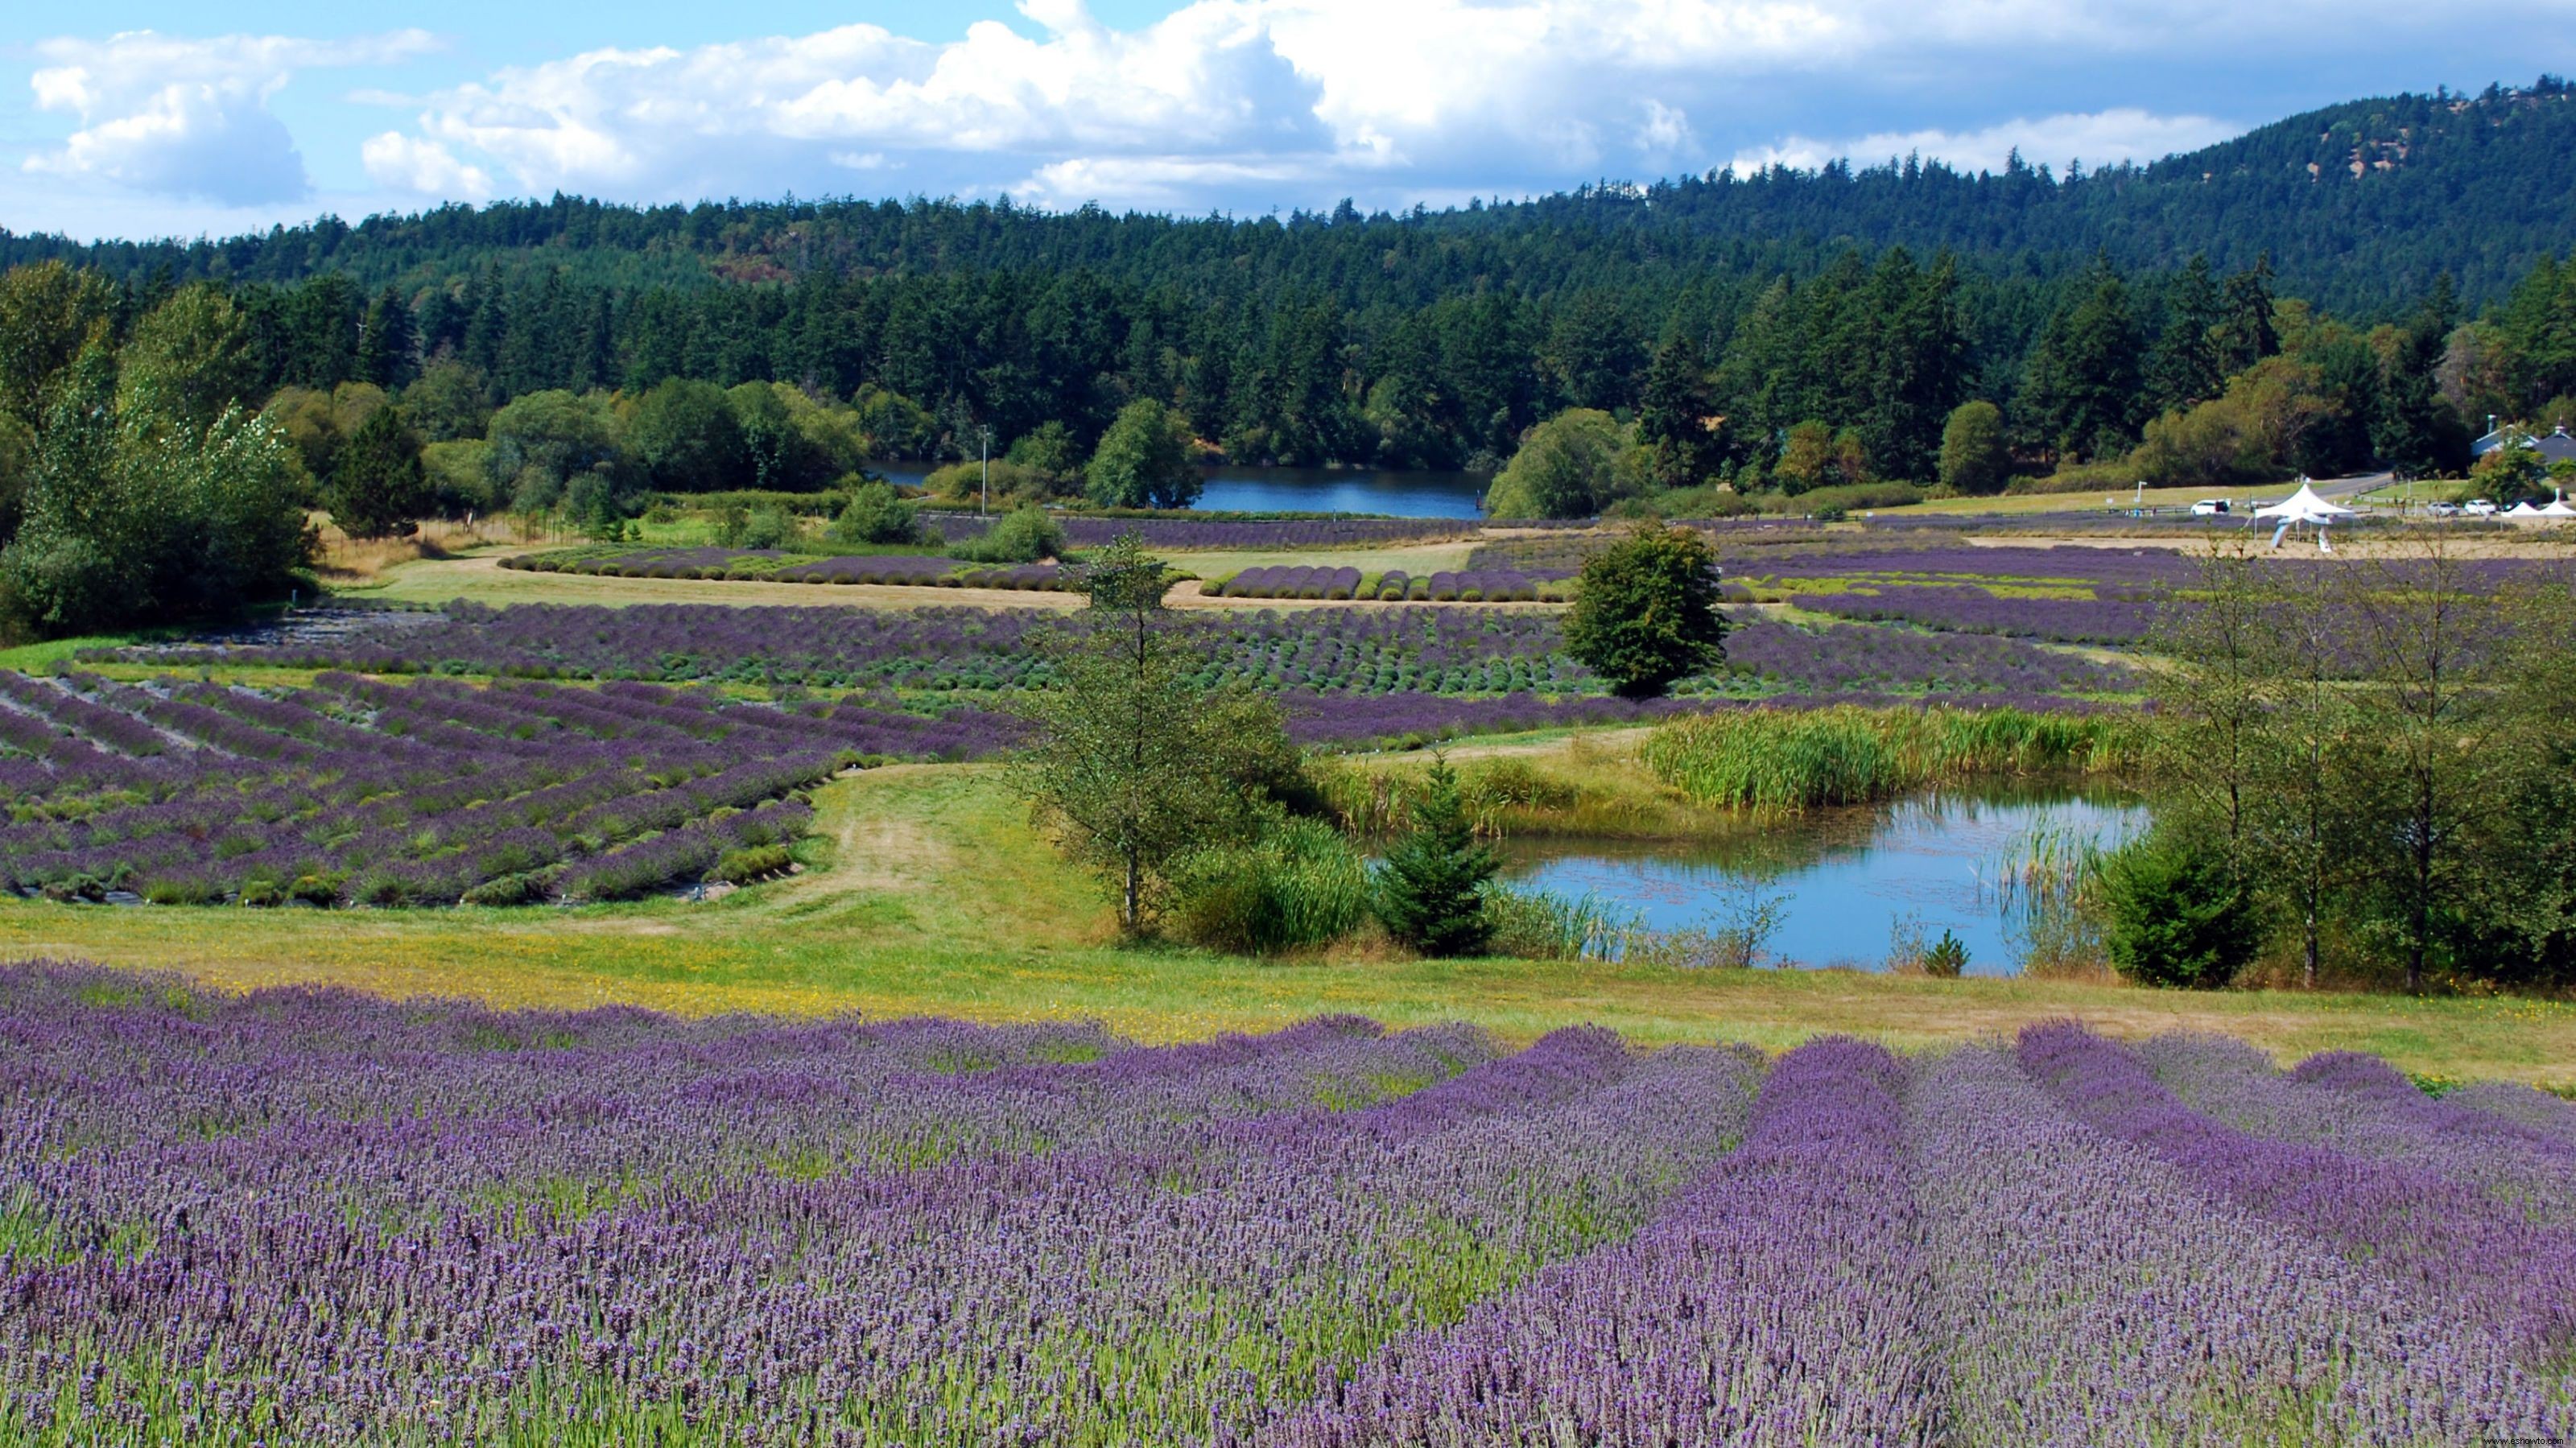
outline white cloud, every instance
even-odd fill
[[[1919,89],[1962,88],[1960,56],[2057,47],[2048,64],[2144,46],[2173,47],[2223,19],[2212,0],[2088,7],[2013,0],[1198,0],[1135,30],[1105,27],[1077,0],[1020,0],[1023,28],[979,21],[954,43],[929,44],[871,25],[686,48],[604,49],[496,73],[426,97],[413,133],[437,163],[370,141],[406,187],[445,176],[447,194],[472,195],[475,182],[534,195],[560,189],[648,201],[837,188],[861,168],[931,191],[1013,190],[1037,200],[1180,208],[1353,194],[1384,203],[1485,188],[1528,190],[1598,175],[1664,174],[1722,163],[1764,133],[1763,87],[1829,92],[1874,69]],[[1751,155],[1807,160],[1912,148],[1979,162],[2017,142],[2036,156],[2155,154],[2225,132],[2207,119],[2109,110],[1955,131],[1864,135],[1845,144],[1793,138]]]
[[[489,176],[482,168],[462,163],[440,142],[413,138],[398,132],[386,132],[368,139],[361,147],[361,159],[370,178],[388,189],[418,196],[482,200],[495,192]]]
[[[2132,107],[2018,120],[1964,132],[1933,130],[1877,133],[1853,139],[1828,141],[1796,137],[1739,154],[1731,164],[1742,174],[1770,165],[1810,168],[1843,156],[1865,165],[1909,155],[1941,160],[1962,171],[2001,171],[2017,149],[2025,163],[2061,169],[2078,159],[2091,169],[2125,160],[2146,161],[2208,145],[2238,133],[2240,126],[2201,115],[2162,116]]]
[[[149,193],[200,197],[234,207],[301,197],[310,191],[301,155],[287,130],[268,109],[268,101],[301,69],[394,63],[436,49],[436,40],[420,30],[339,42],[243,35],[193,40],[138,30],[103,40],[53,39],[34,47],[43,64],[30,78],[38,109],[73,113],[80,126],[57,148],[27,158],[26,170],[77,180],[100,180]]]
[[[2294,42],[2305,63],[2331,54],[2403,57],[2408,82],[2428,85],[2461,51],[2438,14],[2390,0],[2279,0],[2255,8],[2216,0],[1333,0],[1197,0],[1132,29],[1103,25],[1080,0],[1019,0],[1014,21],[979,20],[952,42],[927,42],[872,24],[691,46],[609,47],[493,70],[411,96],[356,91],[343,103],[400,105],[410,122],[352,129],[322,173],[368,177],[394,200],[573,191],[633,202],[860,190],[1019,195],[1042,202],[1197,211],[1327,204],[1344,193],[1379,207],[1778,160],[1810,165],[1844,154],[1865,162],[1911,151],[1991,168],[2015,145],[2036,164],[2151,157],[2227,135],[2212,109],[2252,121],[2296,107],[2230,84]],[[38,107],[79,115],[80,131],[28,163],[29,172],[260,205],[307,192],[303,158],[267,103],[296,70],[417,56],[430,40],[408,33],[335,44],[250,36],[186,42],[149,34],[39,45]],[[2491,28],[2546,31],[2576,0],[2495,0]]]

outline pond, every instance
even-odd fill
[[[1471,473],[1352,468],[1340,469],[1224,466],[1205,469],[1208,483],[1196,507],[1213,511],[1278,511],[1366,513],[1401,517],[1470,519],[1478,517],[1486,479]],[[932,466],[926,463],[870,463],[871,469],[899,485],[920,486]]]
[[[1946,928],[1967,946],[1969,974],[2012,974],[2020,959],[1996,885],[2002,865],[2042,831],[2112,847],[2146,827],[2149,813],[2132,797],[2100,791],[1998,787],[1921,795],[1881,807],[1814,812],[1802,818],[1753,826],[1720,840],[1642,843],[1521,839],[1504,846],[1506,881],[1568,897],[1590,894],[1658,929],[1711,927],[1711,913],[1751,893],[1781,898],[1786,915],[1766,949],[1778,962],[1800,966],[1885,969],[1895,927],[1910,920],[1935,941]]]

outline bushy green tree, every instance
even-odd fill
[[[2148,837],[2113,854],[2103,866],[2103,896],[2107,918],[2104,939],[2114,967],[2131,980],[2152,986],[2212,989],[2226,987],[2252,959],[2261,942],[2261,921],[2250,892],[2222,843],[2199,836],[2168,832]]]
[[[1196,464],[1188,420],[1156,401],[1146,398],[1123,407],[1104,435],[1086,470],[1086,492],[1091,501],[1102,506],[1136,508],[1184,508],[1196,501],[1204,482]]]
[[[1077,859],[1097,870],[1115,893],[1121,927],[1133,935],[1149,929],[1166,896],[1174,863],[1194,852],[1247,838],[1267,800],[1298,770],[1276,703],[1245,688],[1202,684],[1205,659],[1162,609],[1170,572],[1129,536],[1112,543],[1079,575],[1090,606],[1047,645],[1052,684],[1030,693],[1021,706],[1037,737],[1013,764],[1013,781],[1038,818]]]
[[[753,479],[752,459],[740,423],[725,392],[710,383],[671,377],[643,395],[626,427],[626,444],[647,471],[654,487],[676,492],[708,492],[743,486]]]
[[[992,563],[1029,563],[1052,557],[1061,557],[1067,548],[1064,533],[1056,518],[1041,506],[1025,504],[996,519],[983,535],[951,548],[952,555],[970,561]]]
[[[395,407],[385,405],[368,417],[339,451],[323,496],[335,523],[353,538],[373,538],[407,533],[435,504],[423,467],[421,442]]]
[[[856,488],[827,531],[831,542],[844,545],[899,545],[917,542],[921,534],[916,509],[885,482],[870,482]]]
[[[1484,909],[1483,891],[1499,867],[1495,854],[1475,840],[1457,776],[1444,757],[1435,759],[1425,787],[1415,803],[1408,828],[1389,843],[1376,877],[1377,910],[1390,935],[1409,947],[1434,957],[1468,954],[1484,945],[1493,929]]]
[[[66,368],[40,385],[51,404],[37,438],[16,534],[0,552],[0,610],[16,632],[52,636],[209,615],[287,592],[310,559],[314,541],[301,516],[299,470],[291,448],[268,423],[234,407],[201,429],[138,402],[131,411],[117,406],[116,359],[95,341]]]
[[[1609,547],[1586,563],[1566,626],[1566,650],[1626,696],[1651,695],[1722,657],[1726,623],[1718,608],[1719,581],[1714,551],[1700,534],[1689,529],[1648,526]]]
[[[199,284],[181,288],[142,319],[119,355],[120,409],[150,408],[201,431],[231,406],[256,402],[261,370],[248,323],[229,294],[213,285]]]
[[[497,487],[509,491],[515,505],[528,512],[552,506],[560,500],[568,480],[581,473],[611,474],[623,465],[615,423],[602,399],[556,389],[518,396],[491,417],[488,427],[486,465]]]
[[[2005,442],[2001,413],[1991,402],[1976,400],[1961,404],[1949,417],[1941,437],[1938,477],[1941,484],[1959,494],[1973,497],[2001,492],[2009,474],[2010,456]]]
[[[1488,491],[1487,512],[1498,519],[1596,517],[1614,501],[1641,491],[1640,463],[1629,430],[1604,411],[1573,408],[1533,427]]]

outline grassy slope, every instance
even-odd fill
[[[1190,951],[1115,948],[1100,897],[1054,862],[989,768],[911,765],[835,782],[818,800],[830,857],[800,877],[697,906],[675,901],[564,911],[278,912],[74,907],[0,900],[0,957],[47,955],[179,969],[223,986],[335,982],[396,995],[464,995],[512,1005],[582,1006],[617,1000],[678,1011],[932,1013],[995,1020],[1090,1016],[1141,1039],[1171,1039],[1274,1026],[1324,1011],[1355,1012],[1395,1024],[1466,1018],[1522,1040],[1561,1024],[1598,1021],[1645,1041],[1745,1039],[1776,1047],[1832,1030],[1916,1045],[2008,1031],[2030,1021],[2071,1015],[2122,1035],[2177,1029],[2226,1030],[2288,1057],[2333,1047],[2376,1051],[2409,1070],[2566,1083],[2576,1071],[2576,1006],[2532,1002],[2242,993],[2195,995],[2035,981],[1933,981],[1826,972],[1675,972],[1531,962],[1416,962],[1354,957],[1269,964]]]

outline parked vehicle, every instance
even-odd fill
[[[2230,514],[2230,505],[2226,499],[2205,499],[2197,501],[2191,505],[2191,514],[2196,517],[2225,516]]]
[[[2447,501],[2439,501],[2428,504],[2427,511],[2430,516],[2447,518],[2460,516],[2463,510],[2459,504]]]
[[[2469,516],[2480,517],[2492,517],[2499,511],[2497,505],[2489,499],[2473,499],[2462,506],[2461,511]]]

